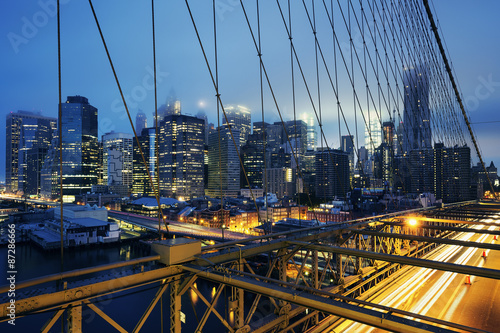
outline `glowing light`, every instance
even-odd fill
[[[417,220],[413,218],[412,218],[408,220],[409,225],[414,226],[417,224]]]

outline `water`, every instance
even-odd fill
[[[132,331],[158,290],[159,283],[147,285],[147,286],[92,300],[92,302],[120,325],[128,331]],[[100,265],[120,261],[124,261],[144,256],[149,254],[130,243],[123,245],[118,244],[112,246],[66,250],[64,256],[64,270],[72,270],[80,268]],[[61,263],[59,251],[46,252],[30,244],[16,244],[16,253],[17,283],[28,279],[60,272]],[[182,298],[182,311],[186,316],[186,323],[181,325],[183,332],[193,332],[207,307],[196,294],[190,290]],[[54,313],[52,309],[42,313],[16,319],[14,327],[6,322],[0,323],[0,332],[35,332],[40,331],[44,323],[50,319]],[[82,309],[82,324],[84,332],[112,332],[116,330],[85,305]],[[142,329],[143,332],[161,331],[160,310],[160,302],[158,302]],[[7,248],[3,245],[0,249],[0,271],[1,285],[7,284]],[[215,293],[215,286],[207,281],[197,280],[197,287],[207,300],[211,302]],[[169,332],[169,314],[170,310],[169,293],[167,288],[162,298],[164,323],[163,332]],[[221,332],[227,330],[212,313],[203,331],[208,332]],[[218,301],[216,307],[224,318],[224,308],[228,305],[225,301],[229,296],[223,292]],[[60,318],[49,332],[61,332],[61,322]],[[56,282],[50,282],[49,286],[55,286]]]

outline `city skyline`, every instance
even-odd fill
[[[500,166],[500,155],[495,148],[495,118],[497,110],[494,105],[500,103],[500,66],[495,58],[499,47],[494,41],[498,40],[499,24],[492,18],[500,4],[491,0],[474,5],[461,0],[460,5],[451,5],[446,2],[434,4],[437,18],[453,64],[486,163],[492,160]],[[55,26],[56,20],[51,8],[35,3],[24,6],[8,3],[3,12],[11,14],[0,25],[4,35],[2,47],[6,50],[6,60],[1,66],[3,94],[0,98],[2,109],[0,116],[0,155],[5,157],[5,114],[22,110],[41,110],[43,115],[49,117],[57,116],[57,63]],[[121,101],[93,21],[86,4],[69,2],[62,5],[63,97],[75,95],[86,96],[99,110],[99,137],[110,131],[132,133],[131,129],[121,107]],[[168,10],[173,22],[158,22],[157,31],[172,31],[172,25],[182,22],[185,28],[167,37],[162,33],[157,36],[158,103],[159,107],[167,102],[170,90],[174,87],[183,106],[183,114],[194,114],[203,109],[211,121],[216,119],[216,106],[213,88],[184,5],[174,3],[170,9],[158,4],[157,13]],[[154,110],[154,94],[151,88],[152,76],[152,62],[149,26],[136,24],[142,21],[150,22],[150,7],[141,4],[121,3],[118,11],[123,17],[112,14],[112,4],[97,4],[96,11],[101,21],[124,92],[129,96],[129,108],[133,119],[140,108],[152,122],[151,114]],[[238,22],[242,19],[241,7],[233,5],[230,9],[220,10],[217,16],[220,36],[220,57],[221,69],[220,88],[224,105],[241,104],[251,108],[253,121],[260,121],[260,103],[257,86],[247,86],[258,82],[258,64],[250,43],[248,28]],[[276,36],[263,37],[263,51],[268,55],[288,46],[283,27],[277,23],[268,27],[277,31]],[[265,102],[265,122],[272,123],[279,119],[266,91]],[[194,12],[200,26],[207,27],[211,20],[210,15],[202,16],[202,6],[193,1]],[[304,90],[297,93],[297,113],[313,112],[304,97]],[[251,69],[240,68],[242,61],[254,63],[249,83],[234,81],[233,77],[246,77]],[[288,66],[273,63],[274,59],[268,59],[269,65],[276,65],[271,74],[274,80],[283,71],[289,70]],[[281,110],[289,120],[294,116],[291,102],[280,103]],[[330,133],[327,138],[332,149],[340,147],[338,133]],[[23,26],[29,27],[37,17],[44,17],[39,12],[45,13],[46,21],[39,21],[32,31],[24,29],[29,38],[23,36]],[[149,36],[140,41],[132,39],[123,44],[123,35],[133,33]],[[296,39],[308,38],[310,30],[296,31]],[[324,125],[337,127],[336,118],[330,120],[326,116]],[[137,13],[131,16],[132,24],[126,26],[124,13]],[[110,23],[125,27],[119,33],[112,31]],[[211,37],[208,29],[202,36],[209,46]],[[5,168],[0,164],[0,181],[4,181]],[[289,87],[278,89],[277,94],[288,94]],[[272,45],[269,40],[277,36],[281,44]],[[14,35],[24,37],[26,41],[15,43]],[[172,53],[168,45],[174,45],[181,51]],[[120,47],[130,53],[131,57],[124,57]],[[241,91],[249,89],[252,93],[245,95]],[[481,48],[481,57],[473,51]],[[227,72],[239,68],[233,75]],[[75,55],[79,53],[86,54],[83,58]],[[80,68],[89,68],[86,74]],[[76,22],[68,22],[70,16]],[[476,162],[475,151],[471,155]],[[463,21],[472,23],[464,26]]]

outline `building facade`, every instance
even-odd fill
[[[159,148],[160,176],[160,193],[164,196],[177,198],[183,200],[204,196],[204,150],[205,124],[204,120],[194,117],[186,115],[167,115],[160,124]]]
[[[239,150],[239,146],[233,142],[230,131],[228,126],[221,126],[209,134],[208,155],[208,185],[207,194],[211,197],[237,197],[240,187],[240,173]],[[231,128],[235,142],[239,142],[240,134],[238,128]]]
[[[116,189],[120,188],[119,195],[126,196],[130,195],[133,181],[133,135],[125,133],[117,133],[111,132],[102,136],[103,158],[102,157],[103,173],[103,183]]]
[[[244,145],[248,139],[248,135],[251,134],[251,114],[250,109],[240,105],[227,105],[224,109],[226,114],[227,122],[223,115],[223,124],[225,125],[229,124],[238,129],[240,133],[240,147]]]
[[[350,187],[349,180],[349,169],[348,154],[340,150],[326,149],[320,150],[315,153],[316,179],[316,197],[326,199],[331,199],[336,196],[345,198]]]
[[[39,113],[24,111],[19,111],[16,113],[10,112],[6,117],[6,147],[5,172],[6,190],[10,192],[18,192],[35,195],[40,193],[40,174],[43,162],[51,143],[54,132],[57,126],[57,119],[43,116]]]

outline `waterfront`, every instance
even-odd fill
[[[125,261],[149,255],[149,251],[137,241],[132,241],[127,243],[71,249],[65,249],[64,256],[64,270],[67,271],[121,261]],[[152,284],[147,286],[115,294],[111,297],[104,296],[91,301],[127,330],[132,331],[142,314],[149,304],[157,290],[158,284]],[[60,251],[45,251],[29,243],[16,244],[17,283],[30,279],[60,272],[61,266]],[[15,326],[10,325],[6,322],[0,323],[0,332],[30,332],[39,331],[43,325],[52,315],[54,311],[47,311],[39,314],[16,318]],[[186,316],[186,323],[182,324],[185,331],[190,333],[196,329],[197,319],[206,309],[205,305],[193,291],[189,291],[182,298],[182,310]],[[82,312],[82,324],[85,331],[106,332],[114,329],[88,307],[84,306]],[[159,331],[161,327],[160,315],[161,307],[159,301],[143,328],[144,331]],[[0,277],[3,285],[7,284],[7,247],[3,245],[0,249]],[[215,287],[208,282],[199,280],[196,286],[209,302],[215,294]],[[168,331],[169,325],[169,295],[167,289],[162,299],[163,307],[164,331]],[[224,328],[212,314],[208,322],[210,327],[217,331]],[[218,300],[217,307],[223,313],[225,302]],[[60,331],[60,320],[51,331]],[[54,282],[45,285],[52,287],[56,287],[58,283]],[[110,273],[119,275],[120,269],[115,269]],[[100,273],[93,273],[84,277],[96,277]],[[1,229],[6,228],[6,223],[1,223]],[[219,298],[226,299],[224,291]],[[127,267],[120,270],[131,269]]]

